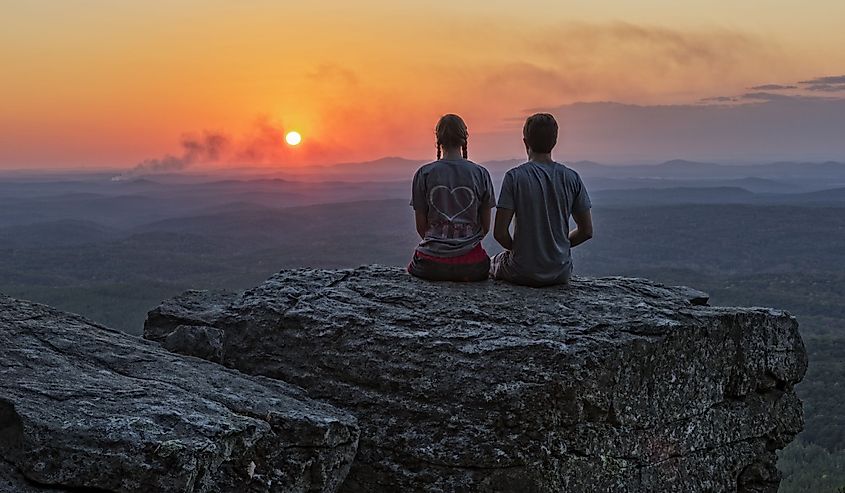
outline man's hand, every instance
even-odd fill
[[[501,246],[507,250],[511,250],[513,246],[513,240],[509,230],[515,211],[510,209],[497,208],[494,229],[494,238]]]
[[[572,214],[573,219],[577,226],[576,229],[570,231],[569,236],[570,248],[575,247],[585,242],[593,237],[593,229],[591,212],[588,208],[586,211]]]

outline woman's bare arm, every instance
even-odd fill
[[[492,213],[492,209],[484,207],[480,212],[480,223],[482,228],[483,236],[485,236],[489,233],[491,225]]]
[[[427,212],[419,211],[415,211],[415,215],[416,229],[421,239],[424,239],[427,231],[428,231],[428,218]]]

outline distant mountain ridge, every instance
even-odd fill
[[[357,182],[409,181],[418,167],[435,159],[413,159],[397,156],[388,156],[368,161],[290,167],[282,164],[274,168],[220,167],[212,169],[196,168],[180,172],[152,173],[124,178],[113,182],[113,189],[131,193],[175,185],[216,184],[259,182],[321,181]],[[845,186],[845,163],[834,161],[809,162],[799,161],[777,161],[754,164],[735,164],[688,160],[680,158],[658,163],[606,164],[589,160],[567,160],[566,149],[562,149],[555,157],[579,173],[582,177],[624,179],[702,179],[715,180],[757,178],[777,181],[785,179],[801,183],[804,188],[822,189]],[[29,174],[19,171],[13,173],[0,171],[0,195],[31,195],[35,191],[42,192],[46,189],[81,192],[92,192],[114,176],[99,172],[74,172],[45,174],[34,172]],[[527,158],[512,158],[478,162],[490,170],[494,177],[503,175],[507,170],[525,162]]]
[[[558,159],[576,171],[584,178],[687,180],[735,180],[754,179],[776,181],[788,179],[798,185],[793,191],[797,192],[829,188],[831,184],[845,186],[845,163],[835,162],[806,163],[800,162],[781,162],[747,165],[700,162],[676,159],[656,164],[609,165],[590,161],[566,161],[564,153],[559,153]],[[298,170],[285,174],[293,179],[297,177],[332,179],[352,181],[368,180],[379,181],[409,181],[415,170],[427,161],[391,157],[371,161],[340,164],[308,170]],[[500,178],[509,169],[524,163],[527,159],[506,159],[478,163],[488,168],[495,179]],[[786,187],[778,185],[779,191],[788,191]],[[777,191],[772,188],[760,191]]]

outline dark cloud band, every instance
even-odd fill
[[[826,84],[815,84],[809,85],[805,88],[810,91],[823,92],[845,92],[845,84]]]
[[[793,85],[769,84],[760,85],[751,87],[750,90],[757,91],[765,91],[782,90],[797,89],[797,86]]]
[[[845,84],[845,75],[838,76],[830,76],[820,77],[812,79],[798,82],[799,84],[810,85],[836,84]]]

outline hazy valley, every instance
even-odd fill
[[[98,322],[138,335],[146,312],[162,300],[189,288],[246,288],[287,267],[350,267],[369,263],[406,264],[416,242],[408,200],[410,177],[420,162],[390,157],[379,161],[282,172],[205,172],[136,176],[107,173],[0,173],[0,292],[82,314]],[[841,399],[845,370],[845,163],[780,163],[751,166],[731,166],[675,161],[659,165],[606,166],[589,162],[573,163],[592,192],[596,238],[575,252],[577,274],[585,276],[633,275],[673,284],[686,284],[709,292],[715,305],[761,305],[787,309],[798,317],[811,360],[809,373],[798,389],[805,403],[806,431],[782,454],[781,467],[787,475],[781,491],[834,491],[845,482],[845,402]],[[487,162],[497,184],[504,172],[518,161]],[[486,245],[491,254],[499,250],[489,238]]]

